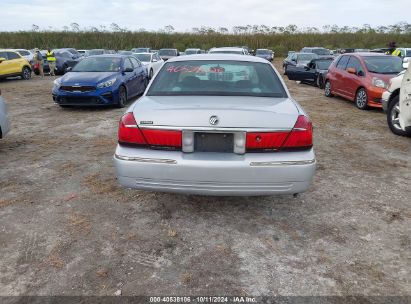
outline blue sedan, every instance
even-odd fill
[[[147,69],[142,64],[139,60],[132,56],[116,55],[101,55],[97,56],[91,56],[82,60],[72,69],[62,77],[55,80],[52,92],[53,99],[55,103],[61,106],[91,106],[116,105],[119,107],[125,107],[127,100],[144,92],[149,81]]]

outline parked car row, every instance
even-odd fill
[[[290,52],[288,56],[283,62],[284,73],[289,79],[315,85],[324,90],[326,97],[338,96],[354,102],[357,108],[364,110],[370,107],[383,109],[387,114],[387,122],[392,132],[398,135],[411,136],[410,120],[411,120],[410,112],[409,79],[403,84],[404,77],[408,72],[404,71],[409,65],[411,54],[406,48],[398,49],[397,56],[387,55],[381,53],[358,50],[351,52],[344,52],[336,57],[327,55],[327,52],[318,48],[303,48],[301,52]],[[402,84],[406,91],[402,96],[400,89]]]

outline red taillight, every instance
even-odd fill
[[[289,134],[289,132],[270,132],[256,133],[247,133],[246,142],[246,147],[248,150],[263,149],[276,149],[280,148],[285,140]]]
[[[170,130],[148,129],[142,129],[142,131],[146,140],[149,145],[157,146],[174,147],[181,147],[182,145],[182,132],[180,131]]]
[[[313,135],[312,124],[308,118],[301,114],[298,118],[296,123],[294,127],[287,138],[282,147],[283,149],[306,148],[312,147],[313,143]]]
[[[121,119],[119,125],[118,135],[118,139],[119,143],[145,145],[147,144],[143,136],[143,135],[138,127],[134,117],[132,113],[126,113]]]
[[[182,132],[173,130],[145,129],[141,129],[139,128],[135,119],[133,113],[126,113],[121,119],[119,124],[118,139],[119,143],[124,144],[148,145],[152,146],[167,147],[182,147]]]
[[[259,150],[266,150],[270,149],[274,150],[287,149],[303,149],[312,147],[312,125],[308,118],[304,115],[300,115],[297,120],[291,132],[273,132],[247,133],[246,142],[246,147],[248,151]]]

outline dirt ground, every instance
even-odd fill
[[[112,158],[116,143],[117,123],[124,109],[62,109],[53,104],[51,97],[52,77],[41,79],[35,76],[31,81],[14,80],[0,81],[0,87],[8,103],[13,129],[0,144],[0,295],[113,295],[119,290],[125,295],[411,295],[411,139],[393,135],[387,127],[385,115],[379,110],[360,111],[350,102],[337,98],[327,99],[318,88],[287,81],[287,85],[295,99],[301,103],[313,121],[318,168],[311,189],[297,198],[289,196],[269,197],[209,197],[154,193],[123,189],[116,184]]]

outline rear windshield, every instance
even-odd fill
[[[268,50],[257,50],[256,53],[256,55],[269,55],[272,53]]]
[[[332,60],[325,60],[323,61],[316,61],[316,63],[317,69],[324,70],[328,70],[328,69],[332,62]]]
[[[197,54],[197,50],[186,50],[185,53],[187,55]]]
[[[313,53],[312,54],[306,53],[308,54],[298,54],[297,59],[299,61],[309,61],[313,59],[318,58],[318,56],[317,55]]]
[[[137,48],[132,50],[137,53],[149,52],[149,49],[147,48]]]
[[[135,54],[135,55],[140,61],[145,62],[150,62],[151,60],[151,55],[149,54]]]
[[[270,64],[252,62],[224,61],[205,60],[203,61],[191,61],[167,63],[162,68],[148,91],[147,95],[152,96],[174,96],[178,95],[213,96],[245,96],[268,97],[287,97],[284,87],[271,66]]]
[[[104,54],[104,50],[92,50],[88,51],[88,53],[90,56],[95,55],[100,55]]]
[[[330,51],[327,49],[312,49],[312,53],[323,56],[324,55],[330,55]]]
[[[374,56],[364,57],[364,60],[368,71],[372,73],[383,74],[397,74],[403,70],[403,68],[402,59],[398,57],[394,56],[389,56],[386,55],[382,56]]]
[[[22,56],[29,56],[30,54],[30,52],[22,50],[18,50],[20,51],[16,51]]]
[[[176,50],[170,49],[163,49],[159,51],[159,55],[162,56],[176,56],[177,54]]]

